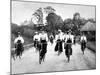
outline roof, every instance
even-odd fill
[[[96,31],[96,24],[89,21],[90,22],[88,22],[83,26],[82,27],[80,30],[81,31]]]

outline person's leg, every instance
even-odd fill
[[[81,42],[81,49],[82,51],[83,44]]]
[[[37,49],[39,52],[39,42],[37,42]]]
[[[34,41],[34,48],[36,44],[36,41]]]
[[[72,45],[71,47],[71,56],[72,54]]]
[[[68,62],[68,45],[66,45],[65,54],[67,60]]]
[[[61,41],[61,52],[63,52],[63,46]]]
[[[44,53],[43,57],[43,61],[44,61],[46,53],[47,53],[47,43],[45,42],[44,47],[44,51],[43,55]]]
[[[68,55],[68,43],[66,46],[66,55]]]
[[[55,50],[56,52],[58,49],[58,43],[56,43]]]

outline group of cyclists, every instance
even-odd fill
[[[65,50],[65,55],[68,59],[68,63],[70,60],[70,56],[71,56],[73,52],[72,51],[72,44],[75,44],[76,42],[76,36],[72,34],[72,32],[73,31],[69,30],[65,33],[60,30],[59,29],[57,35],[56,33],[54,38],[54,35],[51,33],[48,37],[48,35],[45,31],[39,32],[35,32],[35,35],[33,37],[34,46],[36,49],[36,51],[39,51],[39,63],[41,64],[42,61],[44,61],[46,53],[47,53],[47,46],[49,41],[52,45],[55,41],[56,44],[54,50],[56,53],[57,51],[59,56],[63,51],[64,48]],[[24,40],[20,33],[18,33],[18,37],[16,39],[15,37],[14,45],[15,43],[15,48],[16,56],[20,55],[18,56],[20,57],[21,56],[24,49],[23,45],[24,41]],[[81,49],[84,55],[84,51],[86,47],[87,38],[86,37],[84,34],[84,33],[80,36],[81,48]],[[64,47],[63,49],[63,45],[64,43]]]

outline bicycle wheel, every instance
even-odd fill
[[[41,64],[41,60],[40,51],[39,52],[39,64]]]
[[[67,55],[68,59],[68,63],[70,60],[71,49],[72,48],[68,49],[68,57]]]
[[[82,50],[84,56],[84,52],[85,48],[83,45]]]

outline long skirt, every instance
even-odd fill
[[[16,48],[15,52],[18,57],[24,50],[24,48],[22,44],[20,42],[17,46],[16,44]]]
[[[74,38],[74,43],[75,45],[76,41]]]
[[[83,51],[83,47],[86,48],[86,44],[87,43],[83,42],[81,44],[81,48]]]
[[[64,48],[65,48],[65,55],[69,55],[68,54],[72,55],[72,49],[71,45],[67,44],[66,44]]]
[[[62,41],[61,40],[57,40],[56,46],[55,47],[55,51],[63,52]]]
[[[43,57],[45,54],[46,52],[47,54],[47,44],[46,40],[41,40],[41,45],[39,45],[40,55],[41,56]]]

